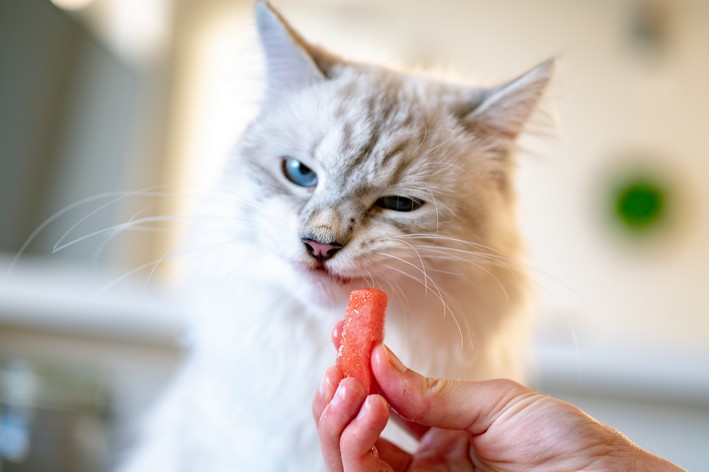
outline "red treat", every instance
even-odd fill
[[[387,294],[375,288],[367,288],[352,291],[346,311],[341,337],[341,342],[337,357],[337,363],[345,377],[356,377],[365,387],[368,394],[378,390],[371,368],[370,362],[371,352],[374,345],[383,342],[384,336],[384,325],[387,302]]]

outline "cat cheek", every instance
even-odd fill
[[[291,206],[285,202],[278,200],[272,201],[263,204],[258,212],[259,222],[251,232],[253,241],[257,251],[264,253],[271,253],[283,259],[291,261],[297,260],[301,254],[300,250],[302,245],[297,235],[299,226],[297,217]]]

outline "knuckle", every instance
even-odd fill
[[[448,380],[444,379],[434,378],[425,378],[425,383],[426,389],[429,395],[439,395],[447,389],[448,384]]]

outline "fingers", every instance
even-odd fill
[[[410,421],[402,417],[395,411],[393,411],[391,417],[393,421],[419,441],[423,436],[431,427],[424,425]]]
[[[395,471],[408,471],[412,462],[412,455],[395,444],[385,439],[380,438],[375,445],[376,451],[377,451],[382,462],[386,464]]]
[[[518,402],[535,394],[530,390],[510,380],[495,380],[480,382],[451,381],[427,378],[405,367],[394,354],[382,345],[374,347],[372,355],[372,368],[384,395],[390,404],[402,417],[419,424],[448,429],[461,429],[475,435],[482,433],[505,411]]]
[[[343,460],[340,449],[341,437],[345,429],[358,413],[366,396],[366,392],[363,386],[354,378],[343,378],[330,400],[326,405],[320,416],[316,418],[321,448],[326,467],[329,472],[338,472],[343,471]]]
[[[382,469],[382,462],[379,456],[379,450],[375,447],[388,420],[389,410],[385,400],[380,395],[369,395],[364,401],[357,415],[346,427],[342,433],[340,443],[342,462],[345,470],[360,471],[378,471]]]
[[[380,437],[389,417],[389,406],[380,395],[366,395],[366,391],[358,380],[351,378],[343,378],[340,369],[334,366],[327,370],[322,384],[313,401],[313,414],[317,423],[322,453],[328,472],[341,472],[347,470],[360,471],[405,470],[411,460],[411,455]]]
[[[338,366],[331,366],[326,370],[323,381],[313,399],[312,406],[312,413],[317,424],[327,404],[332,400],[338,385],[344,376]]]
[[[431,429],[429,434],[427,434],[422,438],[415,456],[411,465],[412,470],[434,470],[442,463],[446,464],[449,470],[461,471],[468,470],[472,470],[470,451],[470,438],[467,432],[459,430]]]
[[[389,416],[389,406],[381,395],[369,395],[365,399],[357,415],[343,430],[340,439],[340,453],[343,467],[345,471],[370,471],[374,472],[407,470],[412,459],[411,455],[394,444],[380,437],[387,423]]]
[[[344,320],[339,320],[341,321],[337,322],[331,333],[331,339],[335,349],[339,349],[341,341],[342,329],[344,325]]]

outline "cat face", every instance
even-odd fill
[[[375,269],[392,263],[392,258],[405,256],[406,236],[438,233],[453,226],[450,220],[460,213],[476,187],[489,186],[481,174],[492,170],[493,162],[484,162],[485,157],[468,156],[473,138],[433,101],[425,98],[412,81],[382,73],[349,71],[338,78],[289,96],[275,109],[265,111],[246,136],[242,154],[247,171],[260,188],[264,208],[273,212],[267,217],[279,223],[270,230],[272,241],[267,245],[281,256],[308,270],[323,271],[343,279],[369,276]],[[289,221],[287,235],[283,221]]]
[[[399,279],[413,280],[425,287],[435,274],[457,273],[456,265],[485,264],[516,247],[510,174],[512,143],[548,80],[550,64],[543,65],[510,84],[492,89],[473,89],[375,67],[347,63],[305,43],[268,5],[256,7],[268,73],[268,88],[261,113],[244,134],[231,167],[232,184],[254,196],[250,206],[251,238],[261,250],[270,252],[300,271],[307,278],[335,286],[366,282],[377,286]]]

